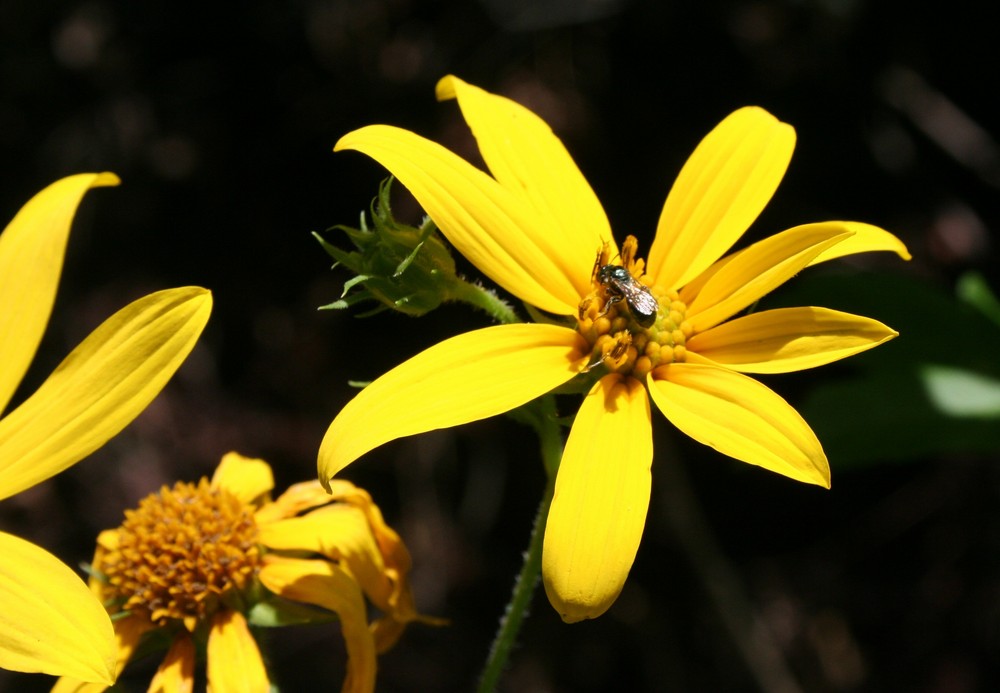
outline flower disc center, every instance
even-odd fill
[[[126,511],[126,519],[117,532],[117,543],[100,562],[99,568],[106,575],[109,586],[126,611],[146,613],[152,622],[161,626],[172,620],[182,621],[189,632],[215,610],[221,598],[233,592],[242,590],[256,574],[261,560],[252,508],[224,489],[212,488],[205,478],[198,484],[177,482],[172,489],[166,487],[142,500],[137,509]]]
[[[653,369],[662,364],[684,361],[686,357],[686,341],[692,334],[691,325],[685,320],[687,307],[676,291],[647,286],[644,281],[644,261],[635,258],[637,243],[633,236],[628,236],[622,248],[621,265],[613,265],[605,248],[599,253],[593,274],[593,290],[579,303],[577,329],[591,346],[590,368],[601,365],[609,371],[628,374],[641,380]]]

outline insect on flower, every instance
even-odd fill
[[[602,266],[595,266],[597,280],[605,287],[608,295],[605,310],[615,303],[625,301],[629,311],[636,323],[645,328],[650,327],[654,322],[658,312],[659,304],[648,288],[632,276],[628,269],[620,265],[607,264]]]

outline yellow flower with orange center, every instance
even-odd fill
[[[142,500],[136,510],[127,510],[121,527],[100,534],[92,567],[91,589],[112,613],[118,645],[118,672],[128,663],[145,635],[167,635],[171,643],[149,690],[181,691],[192,690],[198,645],[206,645],[208,681],[211,690],[269,691],[270,680],[248,623],[262,604],[274,608],[274,597],[323,608],[339,617],[348,655],[347,676],[342,689],[351,693],[375,690],[376,654],[392,647],[410,620],[436,621],[417,615],[407,577],[411,558],[397,534],[386,523],[368,493],[343,480],[335,483],[328,494],[316,480],[294,485],[272,502],[273,476],[267,462],[230,453],[223,458],[211,481],[203,479],[197,484],[180,482]],[[59,693],[103,690],[103,686],[62,678],[53,690]],[[383,613],[369,625],[365,596]]]
[[[325,484],[347,465],[376,446],[399,437],[474,421],[513,409],[577,377],[594,379],[568,435],[544,535],[543,578],[548,598],[566,622],[601,615],[618,596],[637,552],[649,503],[653,454],[650,400],[679,430],[727,455],[804,482],[830,486],[829,464],[818,440],[801,416],[779,396],[745,373],[773,374],[815,367],[869,349],[897,335],[876,320],[818,307],[788,308],[733,317],[808,266],[853,253],[887,250],[909,258],[904,245],[890,233],[868,224],[838,221],[808,224],[789,229],[724,257],[768,203],[789,164],[795,141],[794,129],[758,107],[741,108],[723,120],[699,145],[681,171],[665,203],[648,257],[642,261],[630,236],[619,250],[601,205],[560,141],[540,118],[518,104],[448,76],[437,84],[438,99],[456,99],[491,174],[485,173],[439,145],[406,130],[384,125],[367,126],[342,137],[335,150],[359,150],[380,162],[406,186],[453,245],[491,279],[529,305],[564,318],[564,322],[498,325],[463,334],[435,345],[372,382],[343,409],[330,426],[319,451],[319,477]]]
[[[0,500],[16,495],[57,474],[94,452],[131,422],[156,397],[191,351],[207,322],[212,308],[211,292],[199,287],[184,287],[157,292],[134,301],[107,319],[76,347],[45,381],[15,408],[5,412],[38,350],[53,308],[73,217],[84,195],[92,188],[117,185],[119,179],[112,173],[69,175],[36,194],[17,214],[0,236]],[[114,682],[115,641],[108,615],[75,572],[41,547],[0,531],[0,669],[74,676],[89,681]]]

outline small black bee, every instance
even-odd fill
[[[645,328],[650,327],[655,321],[659,307],[656,299],[647,287],[633,277],[627,269],[620,265],[607,264],[599,267],[596,273],[596,278],[606,289],[608,296],[606,309],[615,303],[625,301],[629,311],[636,323]]]

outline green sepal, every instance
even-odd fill
[[[249,624],[258,627],[270,628],[311,623],[323,623],[337,620],[337,616],[333,612],[301,603],[287,600],[275,595],[269,595],[264,599],[257,602],[247,612],[246,617]]]

